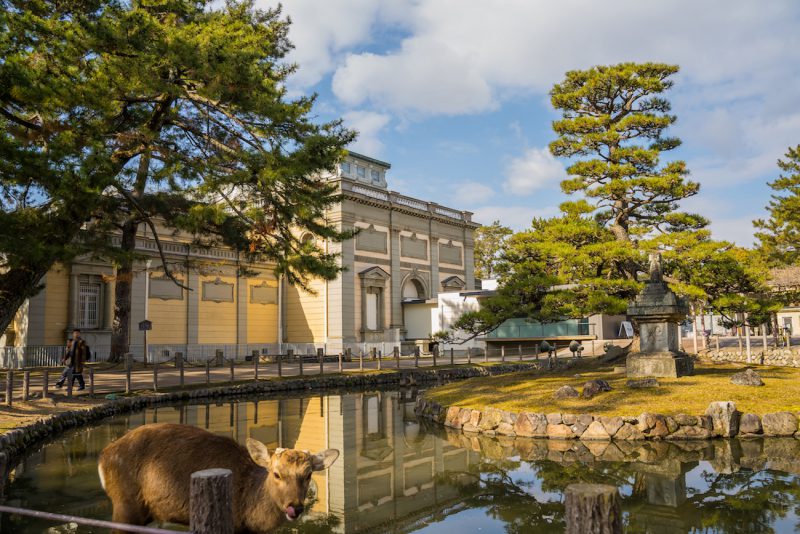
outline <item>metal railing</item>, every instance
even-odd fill
[[[216,534],[233,532],[233,481],[232,472],[227,469],[211,469],[192,473],[190,480],[189,505],[189,520],[190,534]],[[74,523],[79,525],[111,529],[117,531],[142,534],[173,534],[177,531],[81,517],[0,505],[0,513],[19,515],[61,523]],[[0,489],[5,481],[0,478]],[[0,476],[5,477],[4,472]]]

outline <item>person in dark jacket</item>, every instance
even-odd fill
[[[82,338],[80,329],[74,329],[72,338],[68,343],[62,362],[66,366],[56,386],[61,388],[66,380],[70,379],[70,385],[74,384],[76,378],[79,384],[78,390],[85,390],[85,382],[82,375],[84,364],[88,358],[88,346]]]

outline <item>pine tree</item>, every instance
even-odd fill
[[[562,118],[552,123],[558,138],[550,144],[552,154],[569,159],[568,178],[561,183],[563,192],[584,197],[561,205],[561,216],[534,220],[531,229],[508,237],[500,256],[501,287],[496,296],[486,299],[479,312],[465,314],[455,326],[474,336],[492,330],[508,318],[525,317],[543,322],[598,313],[624,314],[629,301],[638,293],[649,252],[663,252],[668,281],[679,294],[730,316],[745,311],[757,314],[773,305],[764,295],[766,272],[745,249],[712,240],[704,217],[679,211],[679,201],[698,194],[699,184],[688,180],[687,166],[681,160],[661,164],[661,154],[680,145],[679,139],[665,136],[665,131],[676,119],[662,94],[673,86],[670,77],[679,70],[676,66],[652,63],[624,64],[571,72],[551,90],[552,106],[562,111]]]
[[[778,159],[778,165],[782,173],[779,178],[768,184],[775,192],[767,208],[769,215],[768,220],[758,220],[753,223],[759,231],[755,234],[760,243],[760,249],[774,265],[797,265],[800,261],[800,145],[793,148],[789,148],[784,159]]]
[[[245,258],[272,261],[289,282],[304,285],[310,276],[335,277],[339,270],[334,256],[299,238],[306,230],[323,239],[338,240],[348,237],[323,221],[324,210],[338,200],[334,187],[318,178],[321,171],[332,170],[354,135],[337,121],[319,125],[312,120],[314,97],[286,98],[285,82],[295,67],[283,61],[291,46],[287,38],[289,23],[278,10],[256,10],[252,1],[228,2],[220,7],[211,2],[182,0],[166,3],[156,1],[60,3],[41,0],[34,10],[23,9],[25,2],[5,1],[2,23],[16,39],[31,39],[27,47],[4,37],[0,44],[8,61],[0,66],[0,80],[8,81],[9,90],[0,95],[3,149],[14,163],[33,153],[47,172],[39,173],[29,163],[12,175],[1,175],[3,189],[19,199],[15,208],[2,210],[3,217],[21,227],[27,220],[46,221],[55,207],[66,215],[17,241],[4,231],[0,243],[7,270],[0,277],[0,310],[34,293],[41,278],[53,264],[86,252],[112,259],[118,266],[114,332],[115,354],[126,351],[132,263],[138,258],[134,240],[139,229],[145,225],[160,247],[160,228],[178,229],[194,235],[197,247],[223,243],[241,252]],[[65,139],[64,157],[76,179],[58,181],[65,165],[51,151],[53,131]],[[30,240],[34,247],[48,248],[53,237],[59,240],[49,255],[34,255],[22,248]],[[24,285],[9,286],[16,272],[31,273]],[[14,312],[0,314],[0,331],[9,323]],[[122,235],[122,247],[111,246],[111,236]],[[31,205],[29,191],[36,191],[38,202]],[[168,263],[163,261],[166,276],[172,276]],[[50,54],[44,67],[41,55]]]
[[[496,220],[490,225],[482,226],[475,230],[474,236],[475,276],[479,279],[492,279],[497,275],[496,268],[498,260],[498,255],[502,247],[504,242],[513,232],[510,228],[502,225]]]

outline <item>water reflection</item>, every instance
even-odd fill
[[[471,437],[418,422],[413,413],[413,397],[407,392],[375,392],[297,398],[269,399],[160,408],[113,419],[100,426],[68,433],[32,454],[15,471],[7,493],[10,505],[106,519],[112,512],[96,475],[97,456],[105,445],[129,429],[149,422],[177,422],[196,425],[244,443],[247,437],[257,438],[271,447],[294,447],[316,450],[333,447],[343,452],[329,472],[315,473],[312,486],[313,504],[304,522],[290,526],[289,532],[475,532],[564,532],[562,493],[567,484],[579,481],[611,483],[621,489],[628,532],[645,533],[704,532],[793,532],[799,525],[796,510],[800,501],[800,441],[790,438],[763,440],[686,443],[591,443],[503,438]],[[45,533],[53,524],[6,516],[0,519],[1,532]],[[64,525],[57,532],[74,532]]]

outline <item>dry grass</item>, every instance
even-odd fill
[[[491,406],[514,412],[563,413],[636,416],[644,412],[671,414],[684,413],[696,415],[703,413],[712,401],[733,401],[741,412],[762,414],[786,410],[794,412],[800,411],[800,369],[762,366],[755,367],[767,385],[759,387],[736,386],[730,383],[730,376],[746,367],[732,364],[719,365],[697,364],[695,375],[676,379],[659,379],[660,388],[628,389],[625,374],[615,374],[611,366],[601,366],[593,362],[583,362],[580,366],[555,373],[540,373],[536,372],[474,378],[431,389],[425,395],[443,405],[476,408]],[[578,398],[559,400],[553,398],[554,391],[564,385],[571,385],[580,392],[584,382],[593,379],[602,379],[608,381],[613,390],[589,399]]]
[[[88,407],[105,402],[102,398],[90,399],[84,396],[69,398],[62,394],[51,393],[50,398],[45,400],[37,399],[24,402],[15,400],[12,407],[0,406],[0,434],[12,429],[35,422],[45,416],[69,410]]]

